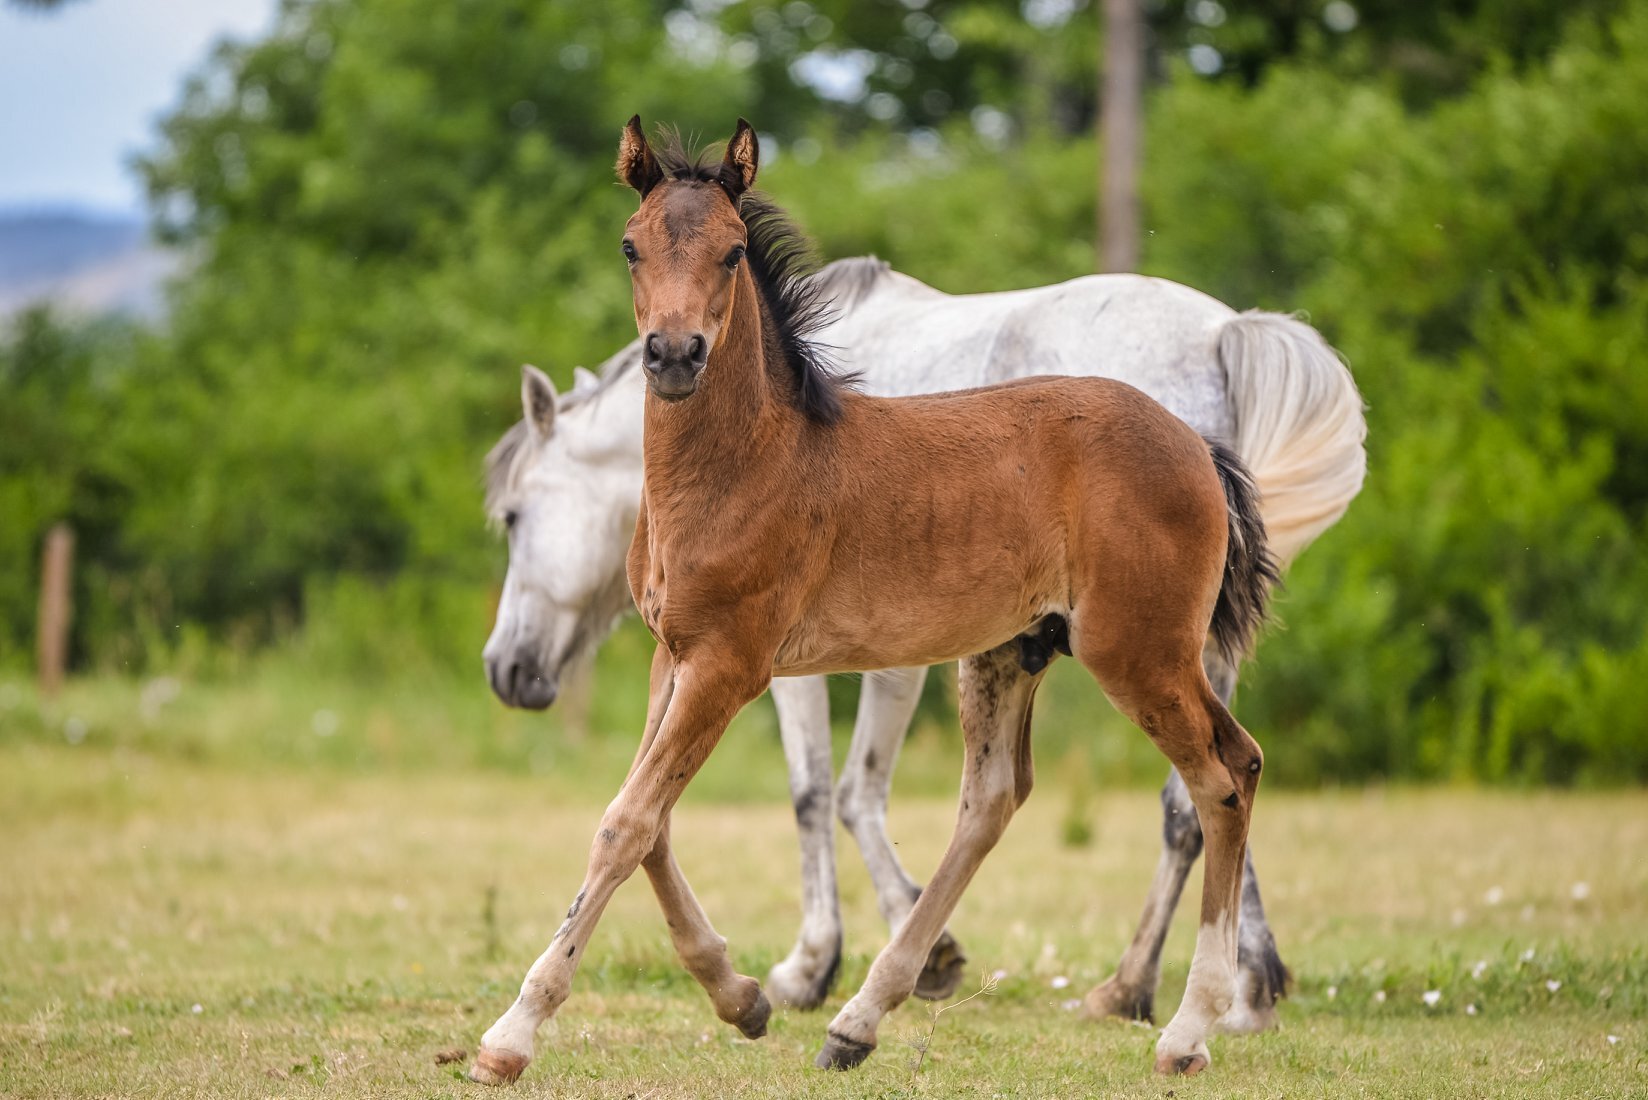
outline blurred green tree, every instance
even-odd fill
[[[1043,284],[1092,270],[1095,13],[1081,3],[950,2],[545,5],[516,0],[431,7],[404,0],[311,0],[287,5],[265,41],[217,49],[141,164],[163,229],[193,257],[163,333],[24,317],[0,342],[0,663],[25,659],[39,534],[64,514],[82,529],[80,661],[120,667],[167,662],[190,630],[235,649],[293,635],[344,670],[470,669],[502,555],[479,521],[478,459],[516,413],[516,364],[530,358],[560,376],[606,356],[634,331],[616,231],[633,202],[609,174],[616,129],[633,112],[719,137],[741,112],[763,127],[765,183],[834,256],[874,251],[947,291]],[[1303,307],[1350,358],[1370,403],[1371,478],[1347,517],[1302,559],[1239,704],[1283,778],[1395,776],[1580,781],[1648,779],[1648,376],[1637,367],[1648,351],[1648,0],[1582,2],[1559,10],[1507,0],[1434,6],[1199,2],[1149,7],[1155,42],[1144,179],[1146,271],[1192,283],[1239,306]],[[1048,752],[1085,731],[1046,729]]]

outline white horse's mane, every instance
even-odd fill
[[[523,419],[512,425],[488,453],[484,461],[485,511],[492,524],[502,523],[505,501],[529,463],[535,449],[530,425]],[[821,298],[829,302],[832,313],[837,316],[852,309],[882,281],[891,270],[889,263],[871,255],[841,259],[826,265],[810,277]],[[557,417],[590,405],[615,389],[640,361],[638,339],[603,362],[592,382],[581,382],[557,399]]]

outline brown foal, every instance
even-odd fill
[[[774,207],[747,192],[757,173],[757,138],[742,119],[720,162],[652,150],[633,119],[620,144],[619,173],[643,198],[624,236],[647,377],[644,494],[628,564],[631,591],[657,643],[646,731],[632,769],[595,835],[584,886],[509,1010],[485,1035],[471,1075],[490,1084],[514,1080],[532,1058],[536,1030],[563,1002],[598,919],[614,891],[639,865],[649,876],[684,964],[707,991],[719,1016],[753,1037],[763,1034],[770,1008],[756,980],[738,974],[673,858],[668,837],[671,809],[739,709],[762,693],[773,676],[926,665],[957,659],[966,754],[956,830],[937,871],[855,995],[832,1021],[819,1065],[847,1069],[870,1054],[881,1017],[907,998],[956,901],[1031,789],[1030,714],[1035,689],[1056,653],[1072,653],[1182,774],[1207,838],[1202,916],[1185,999],[1157,1043],[1156,1069],[1193,1074],[1208,1065],[1207,1034],[1235,997],[1238,907],[1245,843],[1262,761],[1260,748],[1224,708],[1202,669],[1204,643],[1238,655],[1262,619],[1272,571],[1252,484],[1238,461],[1131,386],[1101,379],[1045,378],[939,396],[879,400],[853,392],[830,375],[804,337],[819,311],[796,272],[797,239]]]

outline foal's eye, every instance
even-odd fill
[[[518,519],[518,512],[511,510],[505,513],[503,519],[506,529],[513,529]]]
[[[638,255],[633,245],[629,240],[624,240],[621,247],[627,262],[634,264],[638,259]]]
[[[745,247],[741,245],[735,247],[729,252],[724,261],[725,266],[730,270],[735,269],[744,257],[745,253]]]

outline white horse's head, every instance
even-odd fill
[[[482,654],[491,688],[505,704],[542,710],[554,702],[567,666],[597,646],[631,605],[624,565],[635,524],[641,488],[640,399],[610,377],[603,383],[581,368],[573,393],[560,400],[546,374],[528,365],[522,373],[523,419],[507,432],[487,458],[487,510],[492,520],[506,531],[509,565],[495,625]],[[638,357],[638,343],[617,356]],[[607,374],[624,374],[623,367],[613,365]]]

